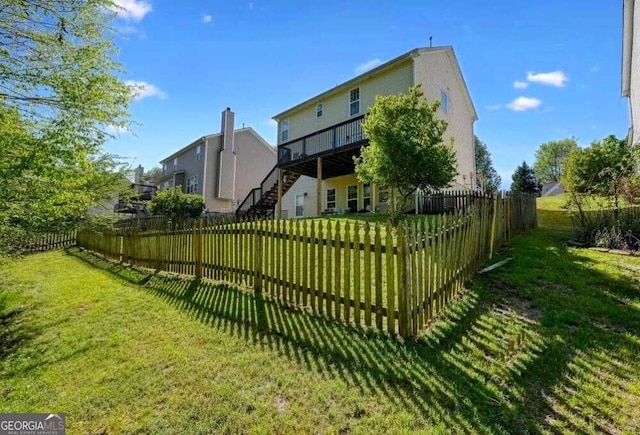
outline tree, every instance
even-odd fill
[[[535,194],[540,191],[539,183],[533,170],[529,167],[525,161],[517,167],[512,177],[511,192],[521,192]]]
[[[625,139],[619,140],[613,134],[600,141],[594,141],[589,148],[582,149],[576,148],[570,154],[566,164],[566,172],[563,179],[566,188],[569,192],[577,194],[597,195],[612,198],[617,209],[619,202],[619,198],[623,191],[624,185],[628,184],[628,180],[634,178],[634,151],[627,147]]]
[[[477,136],[474,136],[474,146],[476,165],[476,170],[478,185],[483,192],[495,192],[500,188],[501,182],[501,178],[493,166],[492,160],[486,144],[480,140]]]
[[[546,142],[541,145],[536,152],[533,170],[541,183],[557,182],[561,181],[566,160],[572,151],[578,149],[577,141],[574,137],[566,139]]]
[[[189,218],[196,218],[200,216],[205,207],[203,199],[200,195],[194,194],[184,194],[179,186],[172,188],[160,191],[149,203],[149,207],[152,214],[166,217],[177,221]]]
[[[384,96],[377,96],[363,124],[363,130],[371,144],[362,150],[361,155],[355,158],[355,172],[362,182],[392,187],[392,194],[399,193],[400,199],[394,198],[391,202],[389,212],[390,223],[397,225],[408,199],[418,189],[438,189],[448,186],[456,175],[456,157],[451,144],[443,144],[443,135],[447,126],[446,121],[437,118],[438,101],[429,104],[424,97],[420,85],[411,88],[407,94]]]
[[[158,166],[155,166],[148,170],[144,172],[140,180],[141,184],[152,185],[156,185],[158,181],[162,175],[162,168]]]
[[[107,126],[124,127],[128,125],[127,109],[133,90],[118,79],[121,68],[114,60],[116,53],[115,47],[109,36],[113,4],[110,0],[96,0],[89,2],[54,0],[6,0],[0,8],[0,177],[3,181],[0,186],[0,246],[9,234],[54,229],[83,219],[90,207],[117,194],[123,186],[123,165],[113,156],[102,154],[101,147],[107,136],[105,130]]]

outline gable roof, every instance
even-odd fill
[[[363,79],[383,73],[389,69],[420,55],[429,53],[450,52],[453,56],[453,60],[456,72],[460,80],[462,86],[465,92],[466,99],[474,116],[477,120],[477,114],[471,100],[469,92],[463,77],[453,50],[452,46],[440,46],[438,47],[421,47],[415,48],[372,69],[350,79],[330,89],[312,97],[272,117],[276,121],[281,119],[293,112],[313,104],[332,95],[348,89],[352,87]]]
[[[198,145],[204,143],[208,139],[214,138],[222,136],[222,133],[216,133],[203,136],[197,139],[186,146],[173,153],[169,156],[161,160],[160,159],[160,163],[164,163],[171,160],[176,157],[188,151]],[[234,130],[234,137],[238,134],[243,132],[247,132],[253,135],[258,141],[262,145],[272,152],[275,156],[277,150],[272,146],[264,139],[251,127],[246,127],[244,128]]]

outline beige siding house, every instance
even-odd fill
[[[291,108],[273,117],[278,122],[278,167],[283,178],[290,177],[296,180],[288,190],[280,192],[282,200],[276,203],[276,214],[285,217],[310,217],[334,211],[380,211],[386,209],[390,193],[385,186],[371,186],[360,183],[354,174],[353,158],[368,142],[362,133],[361,124],[368,109],[374,102],[375,96],[405,93],[412,85],[421,84],[428,101],[441,100],[440,116],[449,123],[445,135],[445,142],[452,138],[458,161],[458,174],[451,189],[475,189],[476,183],[473,133],[473,125],[477,115],[452,47],[417,48],[415,49]]]
[[[630,127],[628,137],[628,142],[630,145],[635,144],[640,141],[640,3],[636,4],[636,0],[624,0],[623,5],[623,38],[622,61],[622,96],[629,98]]]
[[[276,150],[251,128],[234,129],[234,114],[228,107],[222,114],[222,124],[220,132],[202,137],[162,160],[163,176],[159,181],[159,190],[181,185],[184,192],[203,195],[207,212],[220,213],[235,213],[239,203],[273,169],[276,162]]]

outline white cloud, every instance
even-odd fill
[[[249,10],[253,10],[254,4],[254,2],[249,2]]]
[[[541,100],[535,98],[523,97],[522,96],[517,98],[507,105],[508,108],[514,111],[524,111],[534,109],[538,107],[542,104]]]
[[[568,79],[565,73],[561,71],[556,71],[552,72],[544,73],[539,73],[527,72],[527,80],[530,82],[559,87],[564,87],[565,83]]]
[[[134,98],[134,102],[148,97],[157,97],[161,99],[166,98],[166,94],[156,86],[152,84],[142,81],[137,81],[129,80],[124,83],[131,88]]]
[[[374,58],[358,66],[357,66],[355,70],[356,74],[361,74],[378,66],[382,64],[382,61],[378,58]]]
[[[111,135],[116,136],[126,135],[131,133],[129,129],[125,127],[112,125],[110,124],[105,127],[105,131],[106,133]]]
[[[527,82],[519,81],[515,80],[517,81],[514,81],[513,86],[516,89],[525,89],[528,87],[528,83]]]
[[[114,6],[112,9],[120,18],[132,21],[141,21],[146,15],[152,11],[152,5],[142,0],[113,0]]]
[[[272,119],[270,119],[267,121],[267,125],[271,127],[277,127],[278,124],[276,120]]]
[[[498,110],[503,106],[500,104],[494,104],[492,105],[485,106],[486,110],[495,111],[493,110]]]
[[[205,23],[210,23],[212,20],[212,16],[208,14],[204,14],[202,17],[202,21]]]
[[[600,67],[596,65],[592,67],[589,70],[590,72],[595,73],[600,71]]]

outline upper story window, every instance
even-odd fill
[[[187,178],[186,194],[187,193],[196,193],[198,189],[198,175],[194,175]]]
[[[445,91],[441,91],[441,106],[440,106],[444,113],[448,113],[448,96]]]
[[[285,142],[288,141],[289,137],[289,120],[284,120],[282,121],[281,122],[281,142]]]
[[[316,115],[318,118],[323,116],[323,104],[321,103],[317,105],[316,110]]]
[[[355,88],[350,91],[350,116],[352,116],[360,113],[360,90],[359,88]]]
[[[166,174],[167,170],[167,165],[163,163],[162,168],[163,175],[164,174]]]
[[[174,158],[173,165],[173,170],[176,171],[178,170],[178,158],[176,158],[178,157]]]
[[[202,156],[201,150],[201,146],[199,144],[196,148],[196,158],[199,162],[201,160]]]

